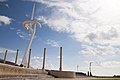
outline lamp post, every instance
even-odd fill
[[[77,65],[77,73],[78,71],[79,65]]]

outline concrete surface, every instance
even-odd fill
[[[34,69],[26,68],[16,66],[5,64],[1,64],[0,62],[0,75],[3,74],[46,74],[46,72],[42,70],[38,70]]]
[[[53,76],[59,78],[75,78],[76,76],[75,72],[69,71],[62,71],[54,70],[50,70],[48,73]]]

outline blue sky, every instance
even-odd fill
[[[99,0],[61,0],[62,1],[56,0],[48,0],[50,1],[42,0],[36,0],[35,16],[33,20],[37,20],[41,23],[42,27],[42,28],[37,27],[37,29],[36,34],[31,47],[32,51],[31,64],[34,68],[42,68],[42,61],[43,49],[47,47],[47,51],[46,68],[51,69],[59,69],[59,47],[63,47],[63,70],[71,70],[76,71],[77,69],[77,65],[79,65],[78,70],[82,72],[87,72],[88,70],[89,62],[92,62],[92,71],[94,75],[115,75],[120,74],[120,41],[120,21],[119,23],[120,17],[120,10],[119,6],[120,2],[119,0],[103,0],[105,1]],[[18,63],[20,64],[27,45],[31,34],[30,31],[26,30],[23,26],[22,24],[25,20],[29,20],[31,15],[32,10],[33,2],[32,0],[0,0],[0,54],[0,58],[2,58],[3,60],[5,50],[7,49],[9,54],[8,53],[7,60],[9,60],[14,61],[15,55],[16,50],[19,49],[19,58]]]

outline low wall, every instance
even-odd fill
[[[20,75],[14,74],[15,75],[9,74],[3,74],[5,75],[1,74],[0,77],[1,78],[10,78],[14,77],[12,78],[16,77],[20,78],[21,77],[33,77],[31,78],[36,77],[38,77],[38,74],[23,74],[25,75],[20,74],[22,75],[18,74]],[[1,79],[0,78],[0,80],[1,80]]]
[[[20,74],[18,75],[23,74],[21,75],[26,74],[45,74],[46,72],[42,70],[32,69],[28,68],[24,68],[16,66],[14,66],[6,64],[1,64],[0,62],[0,75],[7,74]]]
[[[75,78],[76,76],[75,72],[69,71],[60,71],[54,70],[50,70],[49,73],[51,75],[58,78]]]

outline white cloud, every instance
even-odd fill
[[[38,56],[34,56],[32,57],[33,61],[35,59],[40,59],[40,57]]]
[[[6,16],[1,16],[0,14],[0,23],[4,23],[5,25],[9,25],[10,24],[12,19]]]
[[[96,45],[90,46],[84,45],[83,48],[85,48],[81,51],[79,51],[79,54],[81,54],[89,56],[97,56],[95,55],[101,56],[114,55],[120,55],[120,49],[118,48],[106,45],[102,46],[104,45]]]
[[[8,51],[8,53],[16,53],[18,51],[6,48],[0,48],[0,53],[3,53],[4,54],[7,49]]]
[[[15,30],[17,28],[11,27],[10,28],[11,30]]]
[[[27,14],[24,16],[29,17],[29,15]]]
[[[60,59],[60,56],[57,56],[58,59]]]
[[[38,16],[36,19],[36,20],[41,21],[42,21],[45,23],[43,24],[47,24],[47,22],[44,16]]]
[[[60,42],[58,41],[53,40],[49,39],[47,40],[47,44],[51,45],[53,47],[60,47]]]
[[[34,55],[31,59],[31,66],[35,68],[35,69],[40,68],[38,69],[42,69],[43,61],[43,57],[35,56]],[[50,63],[52,63],[51,60],[50,61],[47,57],[46,59],[45,65],[45,69],[56,69],[56,67],[52,66],[54,65]]]
[[[0,4],[1,6],[5,6],[5,7],[9,8],[9,5],[7,4]],[[4,2],[6,1],[1,1]]]
[[[9,8],[9,5],[7,4],[4,5]]]
[[[111,68],[120,67],[120,61],[112,60],[113,61],[84,61],[84,63],[87,63],[85,64],[90,65],[90,62],[91,62],[93,67],[98,67]],[[108,67],[108,65],[109,65],[109,66]]]
[[[70,33],[70,36],[75,40],[83,44],[81,45],[87,48],[85,50],[84,48],[81,52],[89,54],[99,55],[100,54],[104,55],[115,54],[120,54],[120,52],[118,48],[113,46],[120,46],[120,42],[119,44],[120,38],[120,16],[120,1],[118,0],[104,0],[106,1],[98,0],[53,0],[55,1],[51,0],[47,1],[48,0],[38,0],[36,1],[40,2],[48,7],[52,8],[52,11],[50,15],[44,16],[44,18],[50,28],[58,32],[61,32]],[[103,48],[105,49],[102,49],[98,47],[97,48],[93,46],[99,46]],[[39,7],[38,10],[39,12]],[[84,46],[85,45],[87,46]],[[105,45],[107,46],[104,46]]]
[[[58,59],[60,59],[60,56],[57,56]],[[62,58],[64,57],[63,55]]]
[[[0,2],[6,2],[8,0],[0,0]]]
[[[120,67],[120,61],[104,61],[106,62],[102,62],[99,64],[103,67],[111,68]],[[108,65],[109,65],[109,66],[108,67]]]
[[[19,28],[17,31],[17,35],[21,38],[25,40],[29,40],[29,39],[31,35],[30,31],[29,33],[27,33],[25,32],[20,30]]]
[[[42,68],[42,61],[38,59],[35,59],[31,61],[31,66],[35,68],[35,69],[38,68],[40,68],[38,69]]]
[[[41,57],[37,56],[31,56],[31,67],[36,68],[34,69],[39,69],[37,68],[41,69],[42,67],[42,61]]]

